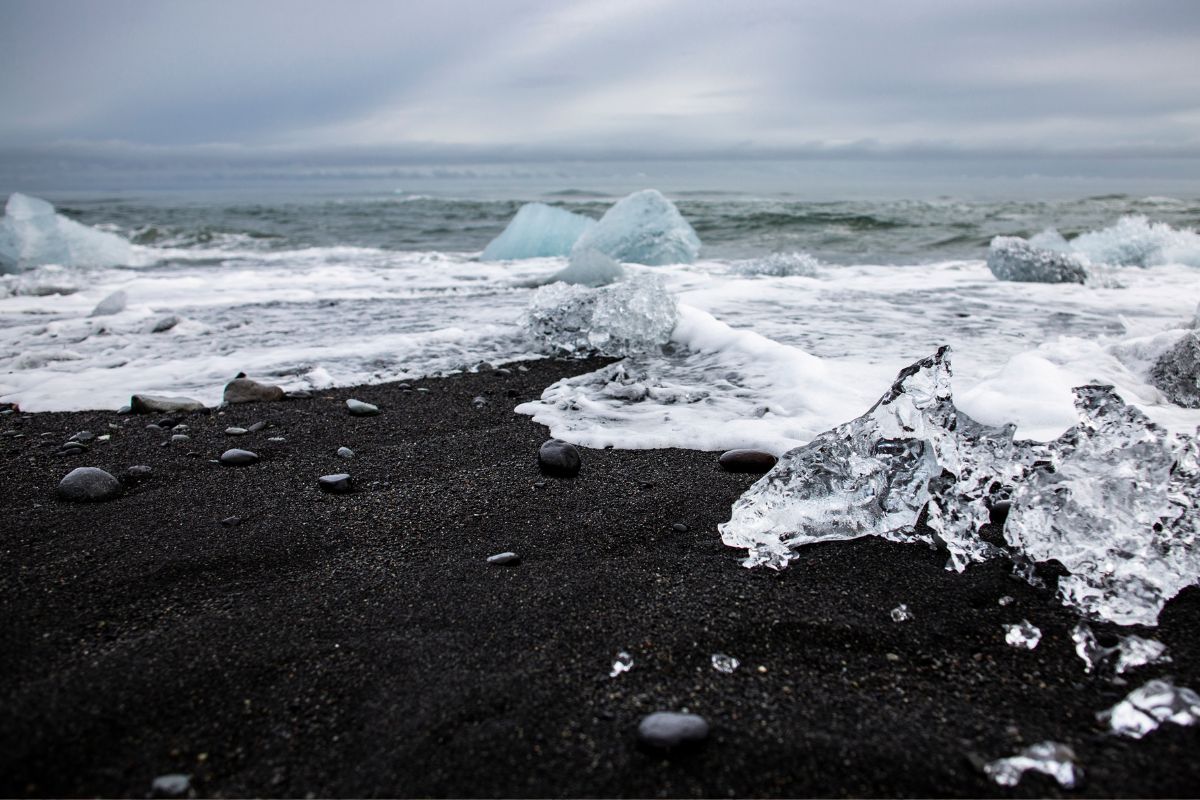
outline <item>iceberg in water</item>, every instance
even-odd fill
[[[648,189],[628,195],[610,208],[596,225],[583,233],[573,247],[575,251],[597,250],[619,261],[648,265],[658,265],[694,262],[702,245],[695,231],[679,212],[673,203],[656,190]]]
[[[597,223],[591,218],[541,203],[527,203],[521,207],[502,233],[490,242],[482,253],[482,260],[489,261],[543,257],[566,256],[583,233]]]
[[[1003,281],[1052,283],[1084,283],[1088,273],[1078,257],[1058,250],[1039,247],[1020,237],[998,236],[991,241],[987,258],[987,265],[996,278]],[[1047,234],[1042,234],[1043,242]]]
[[[522,320],[523,328],[542,350],[556,354],[587,355],[598,354],[619,356],[660,347],[668,341],[678,318],[678,305],[657,275],[638,275],[626,281],[601,288],[592,288],[556,282],[536,291]]]
[[[1058,581],[1061,601],[1085,613],[1120,624],[1155,624],[1165,602],[1200,578],[1200,462],[1194,437],[1171,437],[1136,409],[1125,405],[1111,387],[1087,386],[1075,389],[1081,422],[1052,443],[1013,442],[1013,427],[985,427],[956,409],[951,398],[948,347],[902,371],[892,387],[869,412],[789,452],[735,503],[730,521],[719,526],[725,544],[748,549],[747,566],[783,567],[801,544],[874,535],[896,541],[939,541],[950,553],[949,567],[955,569],[1007,552],[979,536],[993,504],[1012,498],[1004,530],[1009,556],[1021,563],[1056,560],[1072,573]],[[929,533],[916,526],[924,510]]]
[[[132,248],[129,242],[118,235],[97,230],[56,214],[53,206],[46,201],[14,192],[7,201],[5,215],[0,221],[0,272],[17,272],[44,265],[53,264],[68,267],[97,267],[116,266],[129,263],[132,257]]]
[[[589,249],[572,253],[569,260],[568,266],[548,279],[548,283],[559,282],[590,287],[604,286],[620,280],[625,276],[625,270],[620,264],[597,250]]]

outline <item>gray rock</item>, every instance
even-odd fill
[[[371,416],[379,414],[380,410],[377,406],[354,399],[348,399],[346,402],[347,409],[352,416]]]
[[[60,499],[72,502],[99,502],[117,497],[121,492],[121,484],[113,475],[101,469],[93,467],[80,467],[73,470],[63,478],[57,488],[57,494]]]
[[[183,434],[175,434],[171,436],[171,441],[175,443],[181,443],[190,441],[190,436]]]
[[[689,526],[683,523],[674,523],[672,526],[672,531],[681,533],[689,531]]]
[[[670,750],[701,743],[708,738],[710,726],[702,716],[688,713],[669,712],[660,711],[651,714],[643,718],[638,727],[638,742],[644,746],[659,750]]]
[[[239,449],[231,449],[224,452],[220,457],[220,463],[231,466],[242,466],[256,463],[259,459],[258,455],[250,451]]]
[[[234,426],[232,426],[225,429],[225,435],[238,436],[245,435],[249,433],[248,429]]]
[[[69,437],[69,441],[72,441],[82,443],[87,443],[96,439],[96,436],[90,431],[84,430],[76,433]]]
[[[350,492],[352,488],[352,479],[349,474],[339,473],[319,477],[318,482],[319,488],[323,491],[335,494],[345,494]]]
[[[180,323],[180,317],[173,315],[166,315],[156,320],[150,328],[150,333],[159,333],[169,331]]]
[[[998,236],[992,240],[987,257],[987,266],[996,278],[1003,281],[1054,283],[1084,283],[1087,278],[1087,271],[1075,255],[1035,247],[1028,241],[1019,237]]]
[[[204,405],[198,401],[189,398],[161,396],[145,394],[132,395],[130,406],[133,413],[141,414],[154,413],[189,413],[204,410]]]
[[[722,453],[718,460],[720,466],[727,472],[759,474],[765,473],[774,467],[777,461],[775,456],[766,452],[749,449],[734,449]]]
[[[96,317],[112,315],[124,310],[127,302],[127,296],[124,291],[119,290],[112,293],[99,302],[90,313],[88,317]]]
[[[264,429],[268,426],[266,422],[259,421],[252,424],[247,428],[248,432],[255,433]]]
[[[491,564],[502,565],[515,565],[520,562],[520,558],[515,552],[501,552],[493,555],[487,558],[487,562]]]
[[[488,404],[487,398],[482,396],[477,396],[472,399],[472,405],[476,408],[482,408]]]
[[[307,399],[312,397],[312,393],[306,390],[295,390],[286,392],[286,397],[290,399]]]
[[[1156,361],[1150,371],[1150,382],[1165,393],[1171,402],[1186,408],[1200,408],[1200,334],[1193,330],[1190,331]]]
[[[149,477],[152,473],[152,468],[147,465],[134,465],[127,468],[124,472],[122,478],[123,483],[135,484]]]
[[[339,447],[336,453],[339,458],[346,459],[351,459],[355,457],[354,451],[347,447]]]
[[[539,467],[544,474],[556,477],[572,478],[577,475],[581,467],[581,458],[579,450],[573,445],[556,439],[546,440],[539,450],[538,457]]]
[[[224,389],[223,399],[225,403],[236,404],[254,402],[273,402],[283,400],[286,395],[282,387],[260,383],[245,377],[235,379],[227,384]]]
[[[179,798],[187,796],[191,788],[191,779],[189,774],[164,774],[153,779],[150,794],[152,798]]]

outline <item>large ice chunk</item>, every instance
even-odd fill
[[[1200,520],[1196,504],[1200,496],[1200,474],[1194,437],[1172,437],[1138,410],[1125,404],[1111,386],[1083,386],[1074,391],[1082,422],[1039,451],[1016,483],[1004,533],[1009,544],[1034,561],[1058,560],[1071,574],[1059,580],[1059,594],[1066,605],[1117,623],[1154,625],[1165,602],[1200,578]]]
[[[0,272],[17,272],[43,265],[54,264],[69,267],[94,267],[115,266],[130,263],[133,250],[129,242],[118,235],[94,229],[57,214],[51,204],[43,200],[14,192],[7,201],[5,215],[0,221]]]
[[[693,228],[683,217],[673,203],[656,190],[648,189],[628,195],[610,208],[596,225],[583,233],[575,244],[575,250],[595,249],[619,261],[650,265],[657,265],[694,262],[702,245]]]
[[[540,203],[527,203],[521,207],[502,233],[489,243],[481,256],[482,260],[489,261],[543,257],[566,256],[583,233],[597,224],[592,218]]]
[[[560,354],[584,355],[599,354],[620,356],[661,347],[668,341],[678,318],[677,302],[657,275],[640,274],[614,285],[598,288],[556,283],[537,289],[521,322],[525,331],[543,351]]]
[[[1036,247],[1021,237],[998,236],[992,240],[987,257],[987,265],[997,279],[1004,281],[1053,283],[1085,283],[1087,272],[1077,256],[1053,250]]]
[[[1193,725],[1200,721],[1200,695],[1188,688],[1175,686],[1170,680],[1151,680],[1131,692],[1122,700],[1111,708],[1097,715],[1098,719],[1108,725],[1110,732],[1139,740],[1167,722],[1183,726]]]
[[[809,543],[874,535],[897,541],[929,541],[915,530],[919,515],[933,499],[927,523],[948,545],[955,568],[990,555],[991,546],[979,539],[976,532],[988,519],[988,495],[995,475],[1009,462],[1014,429],[985,427],[955,409],[951,398],[949,348],[945,347],[902,371],[889,391],[864,415],[818,436],[811,443],[790,451],[734,504],[731,520],[719,526],[725,544],[749,549],[746,566],[764,564],[779,569],[792,557],[794,548]]]

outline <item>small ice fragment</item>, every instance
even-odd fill
[[[1001,606],[1006,606],[1010,605],[1016,600],[1011,596],[1006,595],[999,598],[998,603]]]
[[[568,266],[548,279],[548,283],[557,282],[592,287],[604,286],[622,279],[626,272],[619,263],[597,250],[585,249],[571,254]]]
[[[713,653],[711,657],[712,668],[717,671],[724,674],[732,674],[740,665],[740,661],[735,657],[722,653]]]
[[[93,309],[88,317],[97,317],[114,315],[124,310],[127,304],[127,295],[125,291],[121,290],[117,290],[108,295],[99,302]]]
[[[634,666],[634,661],[631,655],[625,651],[619,651],[614,659],[610,673],[610,677],[616,677],[625,672],[629,671]]]
[[[1069,789],[1076,787],[1082,778],[1082,769],[1076,764],[1074,751],[1067,745],[1050,741],[1043,741],[1022,750],[1017,755],[992,761],[984,766],[984,773],[998,785],[1009,787],[1016,786],[1026,772],[1032,770],[1049,776],[1055,779],[1061,787]]]
[[[185,796],[191,789],[190,776],[186,774],[164,774],[153,779],[151,789],[151,797],[158,798],[177,798]]]
[[[735,262],[731,265],[731,271],[738,274],[772,277],[816,277],[819,263],[814,257],[806,253],[793,252],[789,253],[773,253],[765,257]]]
[[[1178,725],[1189,726],[1200,720],[1200,695],[1188,688],[1174,686],[1169,680],[1152,680],[1131,692],[1121,701],[1108,710],[1098,713],[1097,718],[1108,725],[1113,734],[1139,739],[1152,732],[1165,722],[1171,722]]]
[[[1089,626],[1084,623],[1078,623],[1072,631],[1072,637],[1077,655],[1084,661],[1086,672],[1111,670],[1112,674],[1119,675],[1138,667],[1150,664],[1170,662],[1166,645],[1154,640],[1133,635],[1117,637],[1117,644],[1110,647],[1102,646]]]
[[[906,604],[902,603],[891,610],[890,615],[894,622],[899,623],[909,621],[913,619],[913,615]]]
[[[1040,641],[1042,635],[1040,629],[1025,620],[1019,623],[1001,625],[1005,632],[1005,640],[1010,646],[1021,647],[1031,650],[1035,649]]]

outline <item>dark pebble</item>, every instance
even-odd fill
[[[346,459],[353,459],[355,455],[354,451],[347,447],[338,447],[336,454],[339,458]]]
[[[761,451],[746,449],[735,449],[723,452],[719,458],[719,465],[727,472],[760,474],[768,472],[777,463],[777,459],[774,455]]]
[[[283,400],[286,394],[281,387],[262,383],[243,377],[238,377],[224,387],[223,398],[224,402],[234,404],[253,402],[271,402]]]
[[[323,491],[335,494],[345,494],[350,492],[352,487],[352,477],[348,474],[341,473],[337,474],[327,475],[318,478],[318,482],[319,488]]]
[[[573,445],[556,439],[546,440],[540,448],[538,454],[539,467],[543,473],[554,477],[573,478],[579,473],[581,466],[581,458],[579,450]]]
[[[675,523],[671,526],[673,531],[682,533],[689,531],[689,527],[685,524],[681,523]]]
[[[220,463],[231,466],[240,466],[253,464],[259,460],[258,455],[252,452],[240,449],[231,449],[224,452],[220,457]]]
[[[121,492],[121,484],[113,475],[101,469],[93,467],[80,467],[73,470],[63,478],[57,488],[57,497],[72,502],[99,502],[117,497]]]
[[[127,468],[124,472],[122,478],[123,481],[130,484],[135,484],[149,477],[152,473],[152,468],[147,465],[134,465]]]
[[[488,401],[486,397],[481,396],[477,396],[472,399],[472,405],[476,408],[481,408],[487,405]]]
[[[643,746],[658,750],[670,750],[701,743],[709,736],[709,725],[703,717],[691,713],[664,712],[660,711],[651,714],[643,718],[638,727],[638,740]]]
[[[225,527],[232,527],[236,526],[240,524],[242,520],[239,516],[230,516],[220,521],[220,524]]]
[[[90,431],[84,430],[76,433],[69,438],[69,441],[71,441],[85,444],[94,440],[97,436]]]
[[[308,399],[312,397],[311,392],[304,390],[294,390],[286,393],[286,397],[289,399]]]
[[[1011,508],[1011,500],[1002,500],[992,503],[989,509],[989,518],[992,525],[1003,526]]]
[[[246,430],[251,433],[255,433],[261,431],[267,427],[267,423],[263,421],[258,421],[248,426]]]
[[[491,564],[502,565],[515,565],[520,562],[520,558],[516,553],[510,552],[502,552],[488,557],[487,562]]]

